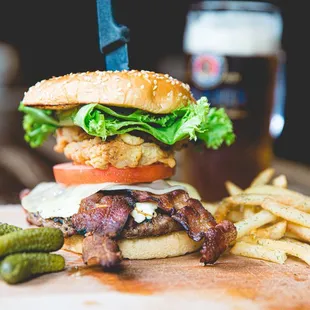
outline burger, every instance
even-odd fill
[[[18,109],[24,113],[23,125],[26,141],[33,147],[40,147],[51,134],[56,137],[55,151],[63,153],[69,161],[53,166],[55,182],[43,182],[21,195],[21,203],[26,212],[28,221],[35,226],[57,227],[63,231],[65,238],[64,249],[82,254],[83,260],[88,265],[99,264],[106,268],[118,265],[122,259],[147,259],[177,256],[200,250],[202,264],[213,264],[236,237],[236,229],[230,221],[217,222],[204,206],[197,191],[191,185],[170,180],[173,175],[176,163],[174,153],[191,143],[203,144],[208,148],[217,149],[223,144],[230,145],[234,140],[233,128],[230,120],[223,109],[210,108],[208,101],[204,97],[196,101],[192,95],[189,86],[165,74],[143,71],[101,71],[70,74],[41,81],[27,91]]]

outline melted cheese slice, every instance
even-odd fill
[[[41,183],[34,188],[28,195],[23,198],[21,202],[23,207],[28,211],[34,213],[39,213],[43,218],[64,217],[69,217],[78,212],[81,200],[101,190],[107,190],[111,191],[116,190],[121,190],[125,189],[147,191],[151,193],[159,195],[168,193],[175,190],[181,189],[187,191],[187,184],[181,183],[175,183],[170,185],[169,183],[163,180],[158,180],[151,183],[143,183],[132,185],[126,185],[115,183],[87,184],[72,186],[64,186],[64,185],[52,182]],[[190,196],[193,198],[199,198],[197,197]]]

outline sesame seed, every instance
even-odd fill
[[[153,90],[156,90],[158,87],[156,84],[153,88]]]
[[[171,96],[173,92],[171,90],[167,95],[169,98]]]
[[[142,85],[140,87],[141,89],[145,89],[143,88],[146,86]]]
[[[190,90],[190,86],[188,84],[182,83],[182,87],[185,89],[189,91]]]
[[[182,95],[182,93],[180,93],[179,92],[178,97],[181,97]]]
[[[127,84],[128,89],[129,88],[131,87],[131,83],[129,81]]]
[[[157,84],[157,80],[152,81],[155,83],[153,84]]]

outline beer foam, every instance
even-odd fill
[[[280,14],[271,14],[266,12],[222,11],[190,11],[187,16],[187,21],[184,34],[183,47],[185,53],[192,54],[198,54],[208,52],[224,55],[233,56],[251,56],[274,55],[281,49],[282,23],[282,18]]]

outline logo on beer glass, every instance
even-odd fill
[[[204,89],[209,89],[214,87],[221,83],[223,75],[227,70],[227,65],[225,57],[221,56],[208,54],[209,55],[198,55],[192,57],[192,80],[195,85],[199,88]]]

